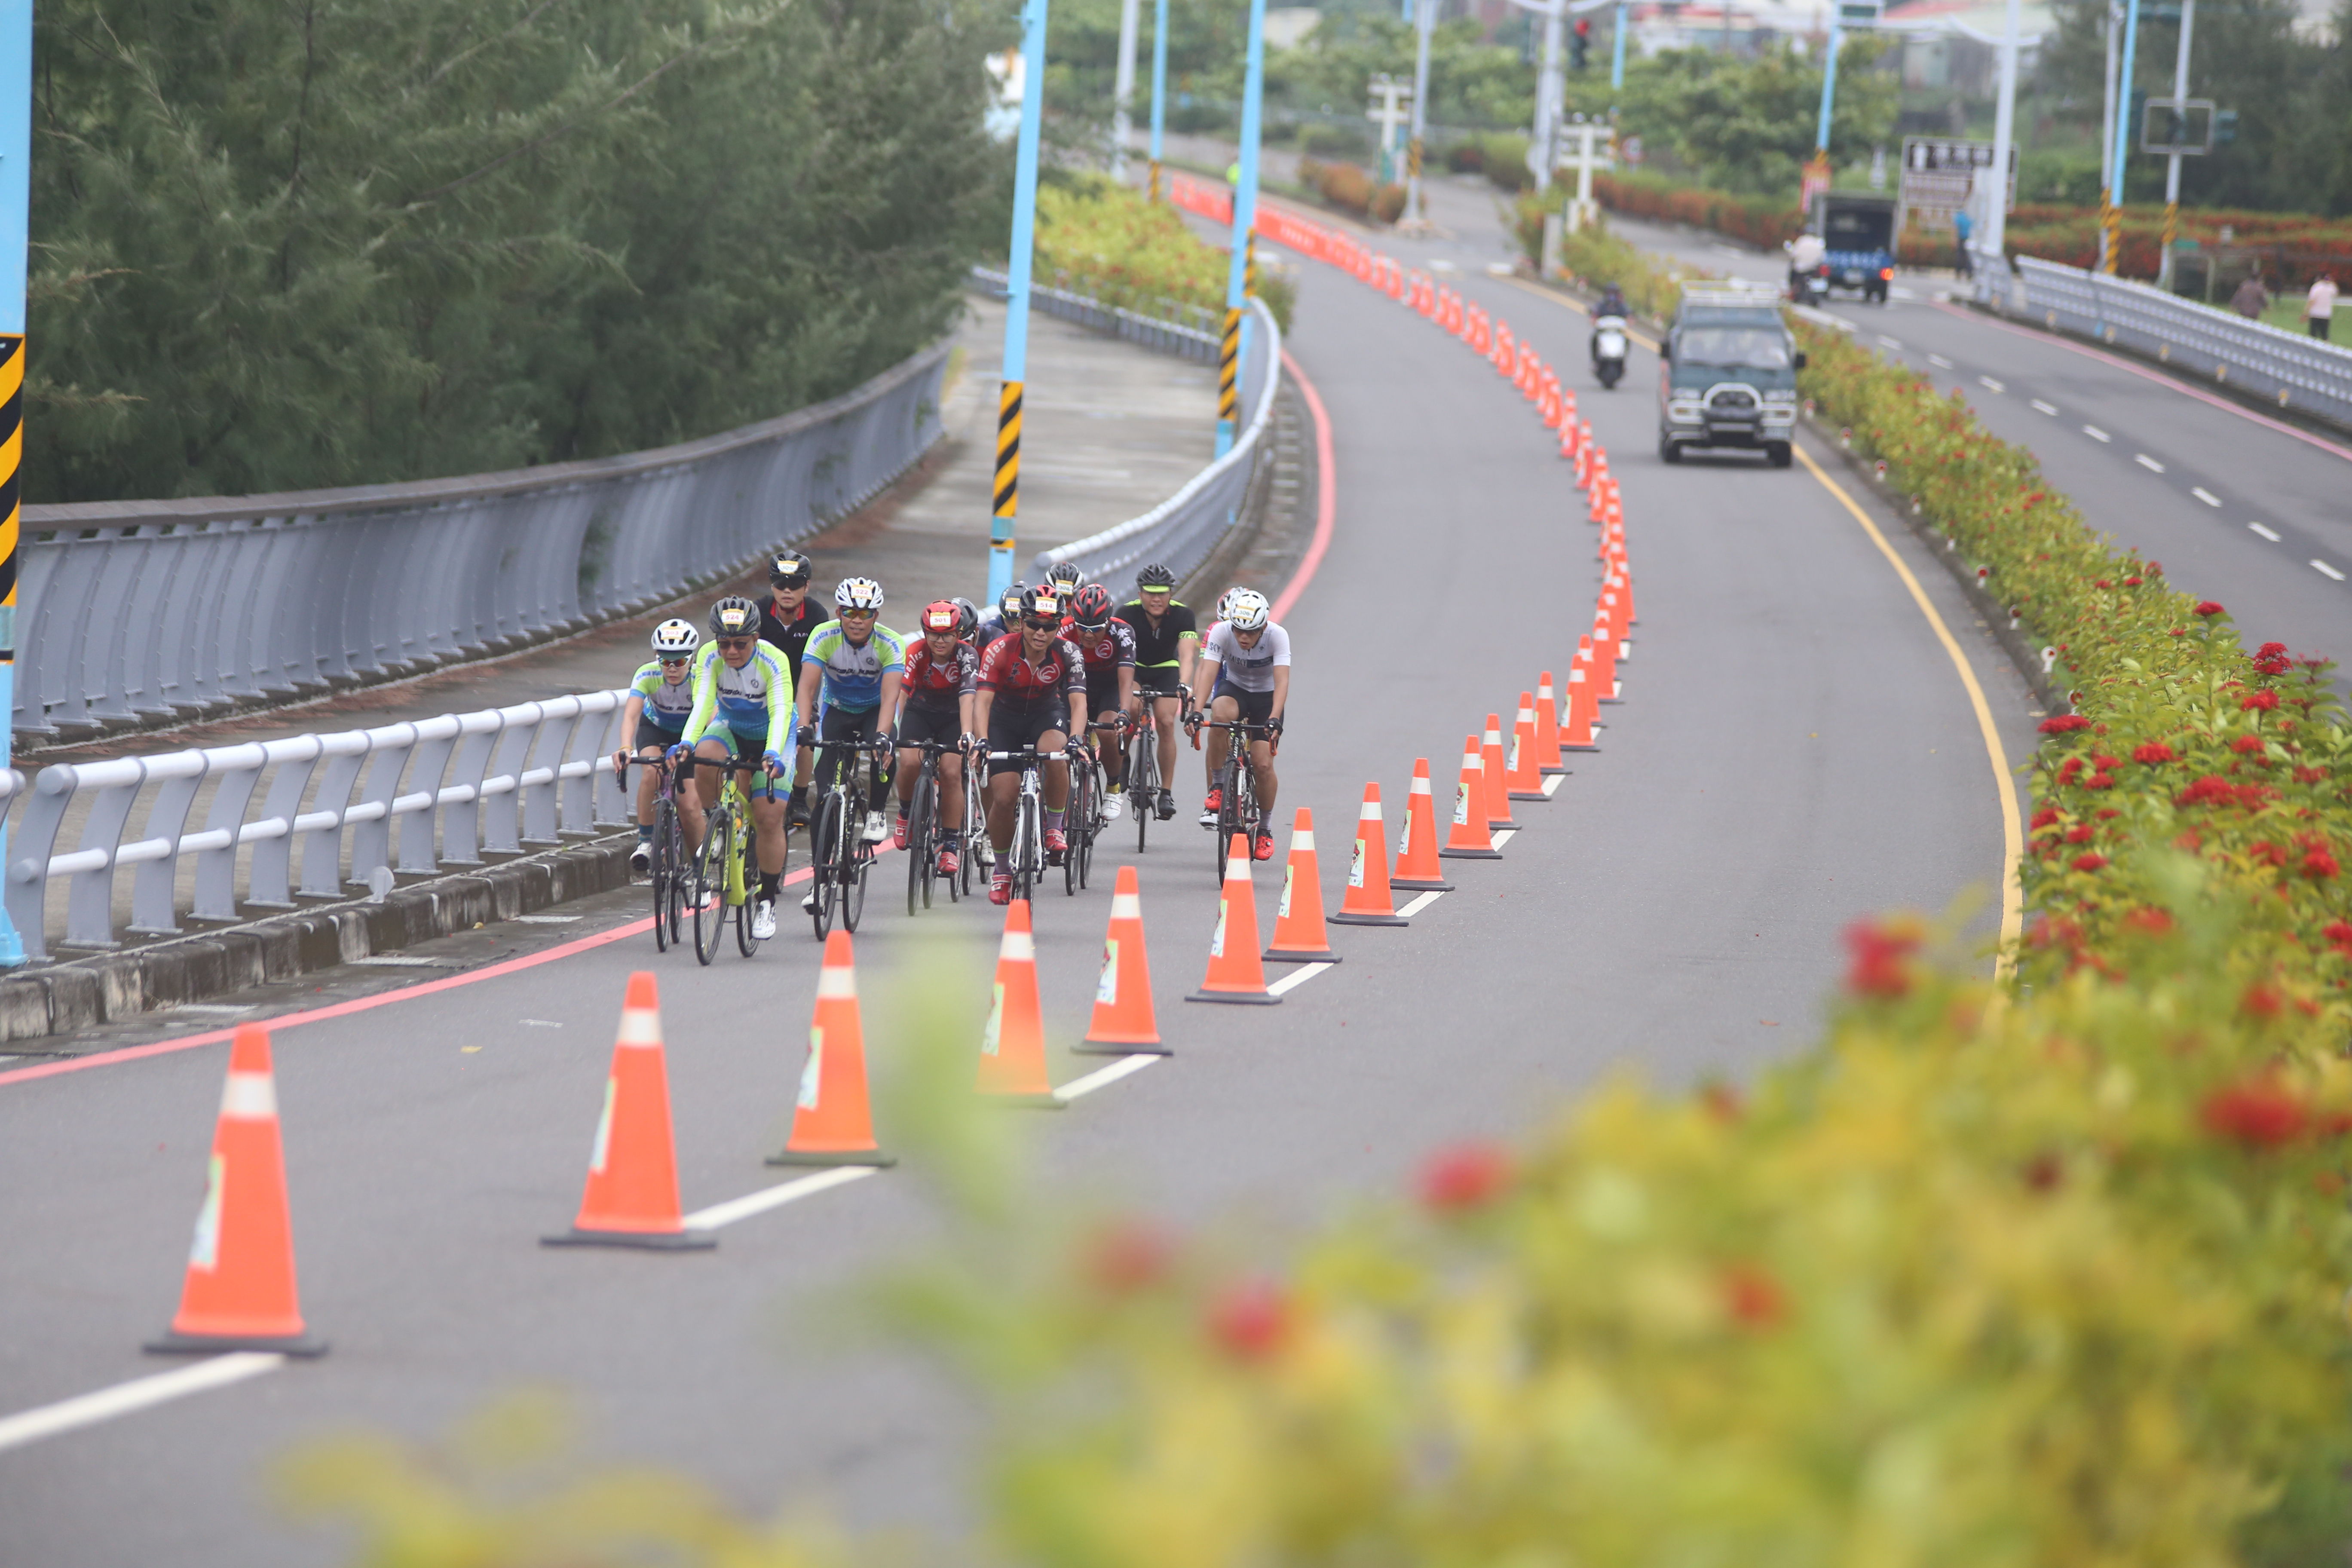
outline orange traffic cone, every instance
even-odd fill
[[[1560,737],[1560,748],[1563,752],[1598,751],[1594,731],[1598,721],[1591,672],[1591,638],[1588,636],[1580,637],[1580,647],[1569,676],[1569,698]]]
[[[1487,716],[1481,746],[1482,767],[1487,825],[1490,830],[1515,830],[1520,826],[1511,816],[1499,716],[1491,712]]]
[[[1533,696],[1522,690],[1516,718],[1506,782],[1511,799],[1546,800],[1549,798],[1542,787],[1542,774],[1538,765]]]
[[[1537,692],[1534,714],[1537,755],[1539,773],[1564,774],[1570,771],[1560,761],[1560,737],[1558,721],[1558,699],[1553,685],[1552,671],[1545,670],[1541,674]]]
[[[1429,765],[1426,758],[1417,758],[1408,799],[1406,825],[1399,846],[1399,858],[1390,886],[1417,891],[1451,891],[1453,885],[1443,878],[1435,829]]]
[[[1445,846],[1439,852],[1442,858],[1500,858],[1502,853],[1492,845],[1485,797],[1484,762],[1478,736],[1465,737],[1453,823]]]
[[[1606,616],[1598,617],[1592,633],[1592,681],[1594,689],[1594,700],[1597,703],[1622,704],[1622,699],[1616,674],[1618,646],[1612,638]]]
[[[991,1012],[984,1032],[976,1080],[977,1092],[998,1103],[1058,1110],[1066,1103],[1053,1093],[1046,1068],[1030,905],[1027,900],[1016,898],[1010,904],[1001,943]]]
[[[808,1051],[798,1092],[793,1127],[785,1147],[765,1162],[774,1166],[890,1166],[896,1160],[879,1150],[872,1131],[851,937],[837,929],[827,936],[819,974]]]
[[[1400,926],[1410,924],[1408,918],[1397,914],[1390,883],[1379,785],[1375,783],[1366,786],[1348,882],[1340,910],[1329,918],[1335,923],[1364,925]],[[1424,791],[1426,784],[1424,763],[1421,776]]]
[[[581,1208],[571,1231],[541,1238],[549,1246],[596,1245],[671,1249],[715,1247],[716,1236],[685,1228],[682,1219],[656,984],[653,973],[636,971],[630,975]]]
[[[1314,842],[1310,810],[1301,807],[1297,809],[1273,940],[1262,956],[1268,962],[1307,963],[1338,963],[1340,958],[1328,947],[1319,883],[1319,868]]]
[[[1135,867],[1129,865],[1118,868],[1112,901],[1102,969],[1088,1033],[1073,1049],[1082,1053],[1118,1055],[1171,1055],[1157,1032],[1139,899],[1139,883]]]
[[[268,1030],[250,1024],[236,1029],[212,1150],[205,1197],[198,1215],[179,1309],[167,1332],[143,1348],[156,1353],[269,1351],[301,1356],[319,1356],[329,1347],[308,1334],[299,1304],[288,1200]]]
[[[1244,835],[1236,834],[1232,837],[1220,895],[1219,918],[1212,941],[1206,975],[1200,989],[1187,995],[1186,1001],[1265,1005],[1280,1004],[1282,998],[1267,992],[1257,941],[1249,842]]]

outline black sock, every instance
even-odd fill
[[[760,876],[759,897],[772,901],[777,899],[782,873],[763,873]]]

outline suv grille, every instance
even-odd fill
[[[1752,415],[1758,407],[1758,399],[1750,390],[1737,387],[1717,389],[1707,400],[1707,411],[1711,414],[1730,416]]]

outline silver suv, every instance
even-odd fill
[[[1770,291],[1686,285],[1675,321],[1662,349],[1658,398],[1660,457],[1668,463],[1679,462],[1685,447],[1761,451],[1774,467],[1790,467],[1797,399],[1795,374],[1804,363]]]

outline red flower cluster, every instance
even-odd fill
[[[2275,642],[2266,642],[2258,648],[2256,658],[2265,659],[2285,657],[2288,651],[2285,644]]]
[[[2067,843],[2087,843],[2092,841],[2095,836],[2095,829],[2089,824],[2078,824],[2064,833],[2063,841]]]
[[[2100,589],[2109,589],[2114,585],[2108,579],[2095,579],[2095,587]]]
[[[1773,1275],[1756,1266],[1741,1263],[1726,1268],[1721,1279],[1727,1309],[1735,1320],[1753,1329],[1769,1328],[1786,1315],[1787,1304],[1784,1291]]]
[[[2200,602],[2194,607],[2194,613],[2203,617],[2210,617],[2226,614],[2225,606],[2217,602],[2208,600]]]
[[[1504,1194],[1512,1181],[1513,1164],[1508,1152],[1492,1143],[1474,1142],[1441,1150],[1423,1165],[1420,1180],[1420,1194],[1424,1206],[1440,1213],[1456,1213],[1480,1207]]]
[[[2312,1121],[2308,1106],[2272,1079],[2264,1078],[2219,1089],[2206,1098],[2200,1114],[2207,1131],[2252,1149],[2274,1148],[2296,1141],[2309,1130]]]
[[[2330,944],[2348,958],[2352,958],[2352,922],[2338,919],[2323,929],[2322,934]]]
[[[2327,778],[2329,770],[2321,766],[2297,766],[2293,771],[2294,779],[2300,784],[2317,784]]]
[[[2109,863],[2105,857],[2095,852],[2089,852],[2077,857],[2070,863],[2074,870],[2084,872],[2094,872],[2104,868]]]
[[[2315,847],[2308,850],[2302,868],[2305,878],[2316,881],[2335,879],[2340,873],[2340,865],[2336,856],[2325,847]]]
[[[2255,784],[2234,784],[2222,777],[2209,774],[2196,781],[2177,797],[2176,804],[2181,806],[2203,805],[2240,805],[2251,809],[2275,796],[2276,791],[2266,786]]]
[[[2036,812],[2029,821],[2029,829],[2037,830],[2057,824],[2059,818],[2059,814],[2055,807],[2044,806]]]
[[[2128,587],[2136,587],[2142,584],[2143,579],[2136,575],[2124,578],[2124,584]]]
[[[2250,755],[2265,752],[2265,742],[2257,735],[2242,735],[2233,740],[2230,748],[2234,752]]]
[[[2132,910],[2125,916],[2122,923],[2126,928],[2147,935],[2160,937],[2171,933],[2175,921],[2167,910],[2152,908],[2142,908]]]
[[[2260,689],[2250,693],[2242,699],[2241,705],[2242,710],[2274,710],[2279,705],[2279,696],[2274,690]]]
[[[1263,1361],[1279,1350],[1289,1333],[1290,1306],[1281,1289],[1272,1281],[1258,1279],[1240,1283],[1227,1289],[1211,1306],[1208,1324],[1212,1337],[1224,1351],[1242,1361]]]
[[[2265,840],[2258,840],[2249,847],[2248,855],[2252,861],[2277,868],[2284,868],[2289,858],[2288,851],[2283,847]]]
[[[2096,790],[2111,787],[2116,781],[2111,773],[2103,770],[2095,773],[2082,782],[2084,788]]]
[[[1906,960],[1918,946],[1920,938],[1916,931],[1882,925],[1865,920],[1848,926],[1843,938],[1853,958],[1845,981],[1849,990],[1859,995],[1893,999],[1907,994],[1913,981]]]
[[[1173,1238],[1162,1228],[1143,1221],[1119,1220],[1105,1226],[1088,1240],[1084,1261],[1085,1272],[1095,1285],[1108,1294],[1121,1295],[1148,1288],[1164,1279],[1172,1266],[1176,1249]]]
[[[2161,764],[2178,760],[2177,755],[2168,743],[2160,742],[2147,742],[2135,749],[2132,759],[2135,763],[2145,764]]]
[[[2065,714],[2044,719],[2038,727],[2040,732],[2047,734],[2061,734],[2091,728],[2091,721],[2078,714]]]

